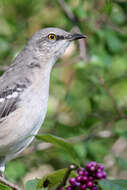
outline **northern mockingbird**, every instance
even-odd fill
[[[47,108],[49,92],[49,87],[50,73],[53,66],[55,62],[68,46],[71,41],[87,37],[85,35],[81,34],[67,32],[61,29],[57,28],[46,28],[36,32],[27,43],[23,50],[19,53],[13,62],[4,74],[0,77],[0,173],[2,177],[5,169],[5,163],[15,157],[27,147],[32,141],[34,137],[37,133],[41,126],[45,117]]]

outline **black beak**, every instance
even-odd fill
[[[67,39],[69,39],[71,41],[80,39],[88,37],[86,35],[77,33],[75,33],[73,34],[68,36]]]

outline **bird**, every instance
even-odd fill
[[[3,74],[0,78],[0,176],[4,177],[5,166],[7,162],[13,159],[27,147],[32,141],[42,125],[46,114],[49,94],[50,74],[54,64],[57,60],[64,52],[72,41],[87,37],[84,34],[68,32],[62,29],[53,27],[49,27],[47,28],[41,29],[33,34],[33,35],[27,42],[23,49],[16,57],[12,62],[7,70]]]

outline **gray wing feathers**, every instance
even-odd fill
[[[16,107],[16,102],[17,104],[18,97],[16,98],[6,99],[6,97],[4,101],[0,103],[0,119],[7,116],[12,112],[15,111]]]
[[[25,89],[26,88],[27,88],[30,83],[30,82],[27,78],[23,77],[21,78],[23,79],[21,79],[17,77],[17,80],[15,80],[15,76],[13,77],[12,75],[11,80],[12,81],[9,81],[7,75],[0,77],[0,119],[7,116],[12,112],[16,110],[17,103],[20,101],[20,95]],[[4,85],[3,83],[4,81]]]
[[[22,51],[15,59],[8,69],[0,78],[0,119],[8,115],[15,110],[17,105],[18,101],[20,101],[20,95],[24,90],[26,88],[31,85],[31,81],[27,78],[29,77],[31,72],[25,63],[28,62],[28,63],[32,60],[32,56],[29,58],[25,52],[26,50],[26,48],[25,47]]]

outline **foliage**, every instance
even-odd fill
[[[5,185],[1,183],[0,184],[0,190],[12,190],[12,189]]]
[[[104,163],[108,173],[109,178],[118,179],[127,179],[127,169],[126,165],[127,153],[127,100],[127,56],[126,52],[127,48],[127,0],[75,0],[64,0],[70,12],[72,11],[74,18],[71,20],[68,16],[58,0],[48,1],[50,0],[20,0],[0,0],[0,34],[0,74],[2,74],[5,66],[9,64],[23,47],[27,40],[34,32],[41,28],[52,26],[64,28],[68,31],[75,25],[79,26],[80,31],[88,36],[85,42],[86,50],[84,59],[79,58],[81,51],[78,44],[73,44],[64,55],[57,63],[51,74],[49,102],[47,116],[39,134],[45,134],[49,133],[55,136],[65,139],[65,142],[71,142],[78,161],[81,165],[85,162],[93,160]],[[47,144],[41,145],[41,141],[37,140],[32,149],[25,150],[25,156],[21,156],[15,160],[8,163],[6,172],[6,176],[11,180],[22,186],[23,186],[25,176],[31,173],[35,167],[37,172],[41,165],[48,164],[55,170],[67,167],[72,161],[70,154],[66,153],[64,149],[58,146],[47,146]],[[111,181],[105,181],[99,185],[105,190],[112,189],[118,189],[123,190],[126,188],[121,186],[121,184],[117,184]],[[47,142],[51,142],[51,137],[50,135]]]

